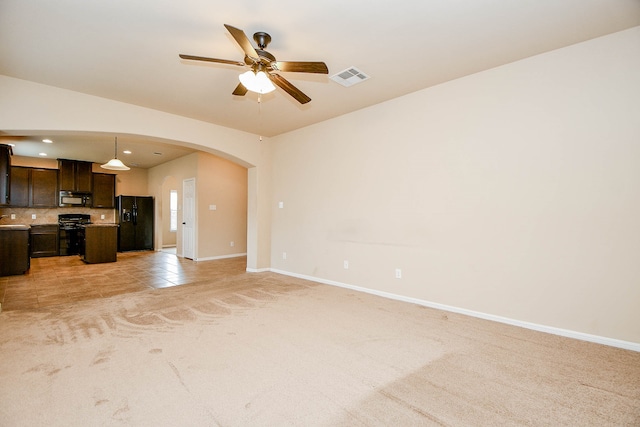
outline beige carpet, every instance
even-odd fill
[[[640,353],[558,337],[269,273],[241,274],[211,282],[147,291],[32,311],[13,311],[0,313],[0,426],[281,426],[292,425],[315,426],[427,425],[462,426],[566,425],[579,426],[640,426]]]

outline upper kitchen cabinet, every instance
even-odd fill
[[[68,191],[88,193],[92,193],[92,163],[88,162],[60,159],[59,159],[59,186],[61,191]]]
[[[29,207],[29,192],[31,172],[31,168],[26,167],[12,166],[11,169],[10,198],[9,205],[16,207]]]
[[[16,207],[24,207],[49,208],[57,206],[58,183],[58,170],[54,169],[34,168],[11,166],[10,205]]]
[[[42,208],[47,207],[56,207],[58,203],[58,171],[54,169],[33,168],[31,171],[31,180],[29,202],[30,207]]]
[[[0,205],[5,205],[9,203],[10,194],[11,168],[11,161],[12,149],[10,145],[0,144]]]
[[[116,175],[104,173],[93,173],[93,197],[92,206],[95,208],[115,208],[115,183]]]

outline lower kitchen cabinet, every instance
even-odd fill
[[[0,276],[18,275],[23,274],[28,271],[30,267],[29,244],[29,227],[24,225],[4,225],[0,227]]]
[[[30,231],[30,250],[32,258],[42,257],[57,256],[59,255],[59,232],[57,224],[49,224],[45,225],[32,225]]]
[[[83,261],[87,263],[104,263],[117,261],[117,225],[113,224],[92,224],[84,227],[79,231],[80,252],[80,256]]]

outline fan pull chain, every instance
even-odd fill
[[[262,124],[261,105],[261,93],[259,93],[258,96],[258,107],[259,125],[259,129],[262,129]],[[259,135],[259,141],[262,142],[262,135]]]

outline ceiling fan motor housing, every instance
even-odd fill
[[[260,48],[261,49],[265,49],[271,41],[271,37],[268,33],[264,32],[255,32],[253,36],[254,41],[255,41]]]

